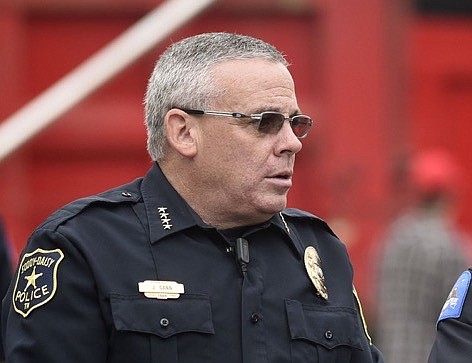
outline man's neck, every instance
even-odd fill
[[[195,178],[196,173],[192,172],[191,166],[182,164],[178,162],[173,162],[169,161],[159,163],[159,166],[169,182],[176,191],[205,223],[219,229],[224,229],[240,227],[262,223],[270,219],[272,215],[250,215],[247,213],[236,214],[234,209],[228,208],[226,201],[226,196],[217,190],[210,188],[207,182],[204,182]]]

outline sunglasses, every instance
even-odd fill
[[[291,117],[287,117],[283,114],[279,112],[269,111],[258,114],[252,114],[248,115],[240,113],[213,111],[208,111],[189,109],[179,108],[175,107],[189,114],[198,115],[207,115],[229,117],[240,119],[250,119],[256,122],[258,131],[264,134],[276,134],[282,129],[285,119],[289,121],[292,130],[297,138],[301,139],[307,136],[314,121],[309,116],[303,115],[296,115]]]

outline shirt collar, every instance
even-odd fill
[[[183,230],[198,226],[205,229],[215,229],[211,226],[207,225],[176,191],[169,182],[157,163],[155,163],[145,176],[141,187],[141,191],[148,219],[151,243],[154,243],[166,237]],[[291,247],[300,255],[299,243],[297,237],[285,220],[282,213],[278,213],[269,220],[258,228],[266,228],[272,225],[278,228],[283,235],[285,240],[290,241]]]
[[[168,181],[158,164],[156,162],[145,176],[141,186],[141,190],[149,224],[151,242],[153,243],[163,238],[186,229],[199,225],[203,227],[208,227],[177,192]]]

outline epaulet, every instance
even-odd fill
[[[325,221],[321,218],[315,215],[305,211],[299,209],[293,208],[285,208],[281,213],[285,216],[289,218],[292,218],[297,219],[297,218],[310,220],[320,226],[335,237],[338,238],[337,236]]]
[[[49,216],[38,228],[39,229],[44,228],[55,229],[60,225],[79,214],[88,207],[99,204],[103,205],[106,204],[135,203],[141,200],[141,194],[139,189],[142,179],[140,178],[128,184],[117,187],[96,195],[86,197],[78,199],[70,203],[59,209]]]

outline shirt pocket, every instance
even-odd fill
[[[295,300],[286,300],[285,303],[291,339],[291,351],[292,363],[319,363],[317,362],[330,363],[345,362],[350,361],[351,354],[353,349],[362,350],[361,331],[356,310],[348,307],[318,306],[320,305],[303,304]]]
[[[214,334],[210,297],[202,295],[182,295],[176,299],[161,300],[145,298],[141,296],[132,296],[112,294],[110,298],[113,321],[116,332],[113,347],[113,351],[117,353],[117,359],[111,362],[158,362],[162,363],[201,362],[210,362],[212,354],[210,344],[211,338]]]

